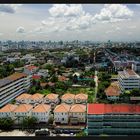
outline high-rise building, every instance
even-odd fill
[[[26,74],[22,73],[15,73],[7,77],[0,80],[0,107],[1,107],[9,102],[13,99],[18,96],[22,93],[26,92],[30,86],[31,82],[31,77]]]

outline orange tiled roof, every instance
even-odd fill
[[[79,104],[75,104],[71,106],[70,112],[86,112],[86,105]]]
[[[33,107],[32,105],[28,104],[21,104],[13,111],[16,112],[26,112],[30,111]]]
[[[86,100],[88,99],[88,95],[86,94],[81,93],[76,95],[75,94],[75,99],[79,99]]]
[[[54,112],[69,112],[70,108],[70,105],[68,105],[63,103],[61,104],[56,106],[54,110]]]
[[[40,104],[36,106],[32,111],[33,112],[48,112],[50,110],[51,106],[46,104]]]
[[[41,88],[42,87],[44,87],[48,84],[46,83],[40,83]]]
[[[112,83],[105,91],[106,95],[109,96],[119,96],[120,94],[120,90],[118,85],[114,83]]]
[[[50,82],[46,83],[50,86],[54,86],[56,84],[52,82]]]
[[[59,76],[58,79],[60,81],[67,81],[69,79],[64,76]]]
[[[50,100],[54,100],[58,98],[58,94],[54,94],[53,93],[46,95],[45,99],[46,98],[48,98]]]
[[[17,105],[9,104],[5,105],[2,109],[1,107],[0,112],[10,112],[14,111],[17,107]]]
[[[75,98],[75,95],[70,93],[68,93],[64,94],[61,98],[62,100],[73,99]]]
[[[126,70],[129,75],[136,75],[136,74],[133,70],[129,69]]]
[[[38,100],[43,98],[45,96],[39,93],[36,93],[30,96],[31,101],[32,100]]]
[[[17,72],[7,77],[9,79],[13,81],[15,81],[16,80],[27,76],[27,74],[23,73],[17,73]]]
[[[16,100],[27,99],[31,96],[31,95],[27,93],[24,93],[22,94],[16,98]]]

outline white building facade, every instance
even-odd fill
[[[118,72],[118,75],[119,85],[122,93],[123,92],[126,90],[131,90],[137,88],[139,89],[140,87],[140,76],[137,74],[132,70],[126,70]]]
[[[25,74],[23,73],[16,73],[12,74],[12,75],[0,80],[0,107],[1,107],[9,102],[18,96],[22,93],[26,92],[30,86],[31,84],[30,78]]]

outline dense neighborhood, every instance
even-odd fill
[[[50,48],[33,47],[25,49],[9,47],[3,45],[2,48],[7,48],[1,51],[0,58],[1,63],[0,68],[0,127],[3,131],[15,129],[19,129],[28,131],[31,130],[35,131],[43,128],[48,130],[55,135],[60,135],[64,133],[75,136],[98,135],[139,135],[140,133],[140,87],[140,49],[139,44],[125,44],[125,48],[123,43],[104,43],[100,44],[96,43],[89,43],[84,44],[74,41],[66,44],[62,43],[56,48],[50,46],[55,43],[49,44]]]

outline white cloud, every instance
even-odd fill
[[[135,29],[136,28],[135,24],[134,26],[128,26],[129,29]]]
[[[17,34],[18,33],[25,33],[25,31],[24,27],[20,26],[16,29]]]
[[[114,22],[119,21],[126,19],[128,19],[132,17],[133,15],[133,11],[129,9],[126,5],[118,4],[105,4],[103,9],[101,9],[100,13],[95,15],[95,17],[94,15],[95,20],[104,21]]]
[[[0,33],[0,36],[4,35],[2,34],[4,33]]]
[[[41,25],[44,26],[47,24],[45,20],[43,20],[42,22],[41,20]]]
[[[104,33],[108,34],[113,33],[113,30],[109,30]]]
[[[116,30],[118,30],[118,31],[122,29],[120,27],[116,27],[115,31]]]
[[[23,4],[0,4],[0,12],[9,13],[15,13],[18,7],[19,7]]]
[[[68,5],[64,4],[55,4],[52,6],[53,7],[49,9],[49,13],[52,15],[50,16],[57,17],[72,16],[72,17],[75,16],[79,16],[85,14],[85,13],[81,4],[72,4]]]

